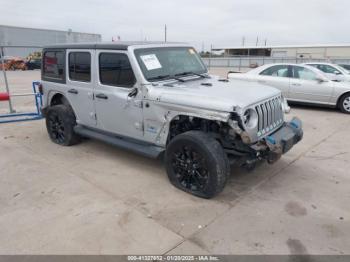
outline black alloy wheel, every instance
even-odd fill
[[[48,116],[48,130],[51,135],[51,138],[58,144],[63,144],[65,140],[65,130],[63,121],[57,113],[58,112],[54,112]]]
[[[230,172],[230,166],[225,152],[222,146],[214,137],[207,133],[199,131],[189,131],[178,135],[170,141],[167,147],[165,155],[165,162],[168,176],[170,181],[175,187],[199,197],[206,198],[212,198],[222,191],[225,185]]]
[[[209,179],[208,168],[204,158],[199,151],[193,147],[189,145],[185,145],[179,148],[172,156],[171,162],[175,173],[176,178],[179,184],[188,189],[194,192],[203,190],[208,183]]]
[[[76,124],[76,119],[73,111],[70,106],[62,105],[57,105],[49,107],[46,116],[46,124],[47,130],[51,140],[55,143],[64,146],[68,146],[76,144],[80,142],[80,137],[74,132],[74,128]]]

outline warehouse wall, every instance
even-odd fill
[[[350,47],[308,47],[306,48],[274,48],[271,53],[273,57],[299,57],[302,55],[306,58],[320,59],[329,58],[350,58]]]
[[[327,49],[326,53],[328,57],[338,57],[342,58],[347,57],[345,58],[350,58],[350,46],[349,48],[345,47],[338,47],[336,48],[327,48]]]
[[[65,31],[60,31],[41,29],[37,29],[17,27],[8,26],[0,25],[0,45],[15,46],[15,45],[26,46],[40,46],[52,44],[63,43],[86,42],[101,42],[101,35],[97,34],[81,33]],[[31,52],[39,49],[27,48],[5,48],[5,55],[16,56],[20,56],[25,57]]]

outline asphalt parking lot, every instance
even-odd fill
[[[350,193],[350,116],[331,109],[294,106],[287,119],[297,116],[303,120],[305,133],[303,141],[290,151],[275,165],[261,164],[251,173],[235,168],[223,193],[211,200],[197,198],[176,189],[169,182],[161,162],[136,155],[90,139],[74,147],[61,147],[54,144],[48,138],[43,120],[0,125],[0,254],[230,254],[350,254],[350,211],[349,207]],[[39,71],[29,72],[9,72],[9,81],[15,92],[31,91],[31,81],[39,79]],[[21,111],[30,108],[30,100],[14,103]],[[0,112],[4,111],[8,104],[1,102]],[[0,91],[5,89],[0,77]],[[220,74],[225,75],[224,70],[214,70]]]

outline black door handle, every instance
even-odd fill
[[[69,88],[68,93],[74,94],[78,94],[78,90],[74,89],[70,89]]]
[[[97,93],[96,97],[102,99],[108,99],[108,96],[102,93],[98,94]]]

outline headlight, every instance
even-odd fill
[[[290,107],[288,104],[287,100],[282,96],[282,111],[283,109],[284,113],[288,113],[286,114],[290,113],[291,108]]]
[[[252,109],[248,109],[244,112],[243,119],[243,123],[245,127],[249,129],[253,129],[257,126],[258,122],[258,116],[256,111]]]

